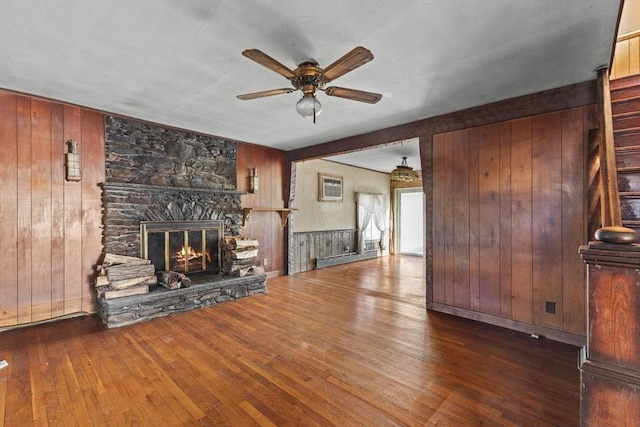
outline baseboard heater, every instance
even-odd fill
[[[377,255],[377,250],[371,250],[369,251],[365,251],[362,253],[351,252],[343,254],[335,255],[324,257],[320,257],[316,258],[316,262],[315,269],[319,269],[327,267],[359,261],[369,259],[376,258],[378,254]]]

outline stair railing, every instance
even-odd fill
[[[622,219],[617,177],[612,112],[609,79],[609,72],[608,68],[602,68],[598,70],[597,87],[598,117],[598,137],[600,148],[600,167],[601,219],[603,227],[610,226],[622,226]]]

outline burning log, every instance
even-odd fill
[[[149,285],[153,285],[157,283],[157,278],[155,274],[155,268],[150,260],[134,257],[124,256],[112,254],[105,254],[103,262],[98,268],[99,275],[96,279],[95,285],[99,297],[103,297],[107,299],[140,294],[149,293]]]

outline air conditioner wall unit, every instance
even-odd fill
[[[342,201],[343,195],[343,179],[341,176],[331,175],[319,173],[318,178],[319,185],[318,198],[319,201]]]

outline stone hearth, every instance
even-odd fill
[[[98,313],[106,326],[110,328],[119,327],[175,313],[186,311],[244,297],[266,292],[266,275],[235,277],[217,275],[213,276],[193,277],[191,287],[171,290],[158,286],[148,294],[111,299],[98,298]]]

